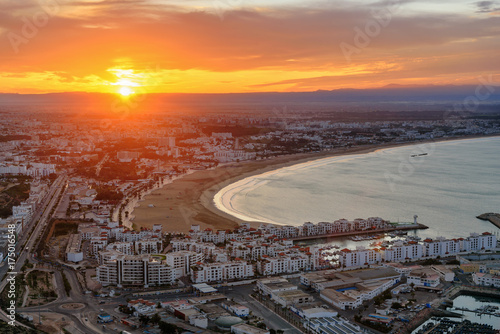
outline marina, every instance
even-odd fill
[[[373,230],[358,231],[340,232],[325,234],[312,235],[310,236],[304,235],[290,238],[290,240],[297,241],[310,240],[327,238],[344,237],[358,237],[356,241],[369,240],[367,239],[360,239],[359,236],[373,235],[374,232],[378,234],[382,233],[403,232],[413,230],[417,230],[428,229],[428,226],[420,223],[415,224],[395,225],[389,227]]]
[[[437,320],[437,318],[433,318],[433,321],[428,322],[423,328],[413,333],[416,334],[425,334],[446,333],[450,334],[471,333],[493,334],[496,333],[495,329],[490,325],[474,323],[468,320],[460,321],[456,321],[444,318],[445,319]]]
[[[471,309],[464,307],[455,308],[455,310],[459,310],[463,312],[470,312],[475,313],[480,316],[483,315],[488,315],[493,316],[500,317],[499,307],[498,306],[490,305],[485,305],[475,309]]]

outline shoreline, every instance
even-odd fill
[[[210,227],[216,229],[233,229],[243,222],[247,222],[218,209],[215,204],[214,197],[219,191],[231,184],[247,178],[294,165],[305,163],[326,158],[370,153],[386,149],[432,143],[498,137],[499,133],[494,135],[442,138],[435,140],[428,140],[399,143],[365,145],[349,148],[339,148],[332,150],[315,153],[304,153],[279,156],[263,160],[255,160],[237,163],[229,163],[219,166],[214,169],[198,171],[190,174],[184,175],[147,195],[131,213],[133,214],[132,223],[138,229],[142,227],[150,228],[154,224],[163,224],[163,231],[176,232],[188,232],[192,224],[198,224],[203,228]],[[258,227],[262,222],[249,222],[254,227]],[[152,208],[147,206],[153,204]]]

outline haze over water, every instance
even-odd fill
[[[222,210],[245,220],[252,220],[282,224],[299,225],[307,221],[315,222],[332,221],[342,218],[350,219],[378,216],[391,221],[411,222],[415,214],[419,216],[418,221],[428,226],[427,230],[418,231],[418,235],[426,237],[459,237],[468,236],[470,232],[499,231],[493,224],[475,218],[478,214],[500,211],[500,158],[498,154],[500,146],[500,137],[495,137],[422,144],[386,149],[366,154],[327,158],[284,168],[244,179],[221,190],[215,197],[216,205]]]

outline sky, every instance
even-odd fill
[[[214,93],[288,91],[310,91],[346,88],[374,88],[389,85],[446,85],[477,84],[479,76],[500,75],[500,1],[434,0],[392,0],[370,1],[348,0],[207,0],[0,0],[0,93],[96,92],[129,94],[154,93]]]

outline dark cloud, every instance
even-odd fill
[[[477,13],[486,13],[499,12],[500,10],[500,4],[496,1],[479,1],[474,3],[477,7]]]

